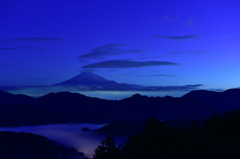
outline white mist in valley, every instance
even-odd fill
[[[1,131],[24,132],[37,134],[40,135],[47,137],[52,140],[57,141],[67,146],[73,147],[79,151],[80,152],[84,152],[85,156],[92,158],[95,149],[105,137],[106,136],[100,136],[90,131],[82,131],[81,132],[82,128],[86,127],[92,130],[102,127],[104,125],[84,124],[57,124],[55,125],[49,125],[33,126],[29,126],[8,128],[0,128],[0,132]]]

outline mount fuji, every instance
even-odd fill
[[[57,84],[53,84],[56,85],[76,85],[93,86],[100,86],[113,85],[118,84],[117,82],[109,80],[106,79],[91,72],[83,72],[74,77],[70,79]]]

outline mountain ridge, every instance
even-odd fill
[[[235,109],[240,107],[240,89],[229,89],[222,92],[209,91],[205,90],[195,90],[188,93],[182,96],[183,98],[188,97],[189,97],[206,102],[219,107],[220,108],[225,110],[226,111],[231,111]]]
[[[220,108],[214,105],[189,97],[190,98],[158,97],[149,97],[136,94],[128,98],[120,100],[109,100],[90,97],[77,93],[63,92],[57,93],[50,93],[46,95],[36,98],[32,102],[32,106],[39,106],[47,108],[69,119],[70,122],[75,123],[88,123],[99,124],[108,123],[115,120],[132,121],[141,118],[147,118],[151,116],[154,116],[161,120],[165,120],[181,118],[192,119],[200,119],[208,116],[214,113],[222,112]],[[12,103],[17,103],[12,100],[4,106],[0,100],[0,106],[5,107]],[[26,101],[22,104],[30,102]],[[14,95],[12,95],[12,96],[14,100]],[[51,124],[51,121],[48,122]]]

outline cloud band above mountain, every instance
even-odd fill
[[[78,57],[80,61],[82,61],[92,59],[97,59],[105,57],[120,55],[128,53],[128,54],[137,53],[142,53],[143,51],[135,49],[127,49],[121,48],[126,45],[122,44],[112,43],[114,44],[109,44],[100,46],[93,49],[89,51],[90,52],[79,56]]]
[[[109,61],[105,61],[93,63],[82,66],[81,68],[87,69],[92,68],[137,68],[142,67],[157,66],[161,66],[165,65],[169,66],[174,65],[180,65],[177,63],[165,61],[139,61],[121,60],[107,60]]]
[[[159,35],[156,37],[161,38],[174,40],[178,40],[193,39],[198,38],[201,36],[199,35],[190,35],[176,36],[169,36]]]

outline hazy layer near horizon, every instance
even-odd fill
[[[176,97],[180,97],[189,92],[190,91],[86,91],[79,90],[77,87],[72,87],[68,86],[68,87],[48,86],[29,87],[25,87],[21,86],[23,87],[4,87],[0,88],[0,89],[9,93],[16,94],[22,94],[34,97],[38,97],[51,93],[63,92],[68,91],[73,93],[77,93],[85,95],[91,97],[95,97],[103,99],[114,100],[119,100],[130,97],[134,94],[138,93],[142,95],[145,95],[154,97],[161,96],[159,97],[169,96]]]

